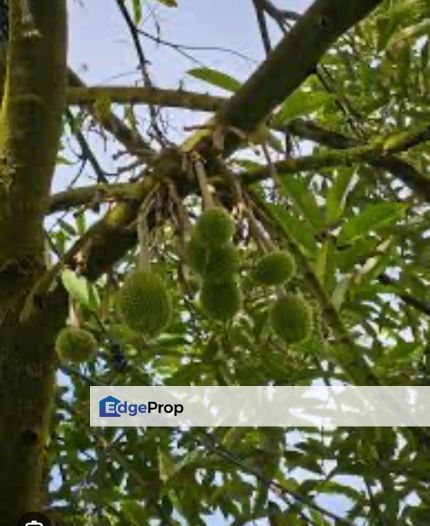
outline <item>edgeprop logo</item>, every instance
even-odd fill
[[[176,416],[184,412],[184,408],[182,404],[161,404],[154,401],[150,401],[146,403],[131,403],[127,401],[122,401],[113,396],[107,396],[99,401],[99,417],[121,417],[122,415],[135,416],[139,414],[171,414]]]

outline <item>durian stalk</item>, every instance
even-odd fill
[[[70,327],[79,328],[80,328],[80,323],[79,316],[73,301],[69,295],[69,323]]]
[[[256,243],[259,248],[265,253],[272,251],[276,248],[274,244],[266,231],[256,217],[248,203],[244,202],[244,210],[248,223],[250,232]]]
[[[226,169],[224,173],[229,182],[236,200],[239,211],[247,218],[250,232],[258,246],[265,252],[274,249],[274,245],[264,232],[261,224],[256,219],[251,209],[246,202],[243,190],[237,177],[231,171]]]
[[[199,185],[203,200],[204,209],[214,208],[214,201],[210,189],[208,180],[203,162],[198,158],[194,163],[194,165]]]
[[[269,252],[275,248],[270,238],[266,236],[261,225],[257,220],[251,209],[245,205],[244,211],[248,221],[250,232],[258,246],[265,252]]]
[[[169,181],[168,184],[169,192],[173,202],[177,209],[177,215],[179,223],[183,233],[187,233],[191,231],[192,225],[190,220],[188,214],[187,210],[182,201],[178,193],[176,185],[173,181]]]
[[[142,270],[149,271],[151,258],[149,246],[149,232],[147,222],[147,212],[146,207],[141,207],[138,215],[137,224],[137,228],[139,248],[139,268]]]
[[[168,182],[169,193],[173,202],[176,207],[176,214],[178,225],[177,227],[178,231],[177,243],[180,260],[178,270],[178,278],[184,289],[188,292],[188,278],[189,278],[187,265],[185,265],[186,255],[187,237],[191,237],[192,225],[188,215],[188,211],[184,205],[182,199],[180,198],[176,184],[171,179]]]

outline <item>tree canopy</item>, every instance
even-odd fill
[[[255,27],[254,36],[264,53],[248,79],[239,78],[227,57],[239,51],[213,47],[171,41],[162,15],[192,8],[191,0],[112,0],[117,21],[125,27],[129,41],[124,53],[133,53],[137,81],[117,80],[90,86],[68,61],[68,8],[66,0],[11,0],[0,4],[0,36],[8,52],[3,64],[0,124],[0,516],[5,525],[14,525],[25,512],[42,511],[55,525],[74,526],[202,525],[316,526],[343,525],[427,525],[430,517],[430,433],[424,428],[170,428],[98,428],[89,426],[89,386],[218,385],[398,385],[427,386],[430,374],[429,317],[430,313],[429,168],[430,9],[426,0],[314,0],[304,12],[287,9],[280,0],[247,0]],[[166,48],[181,58],[184,79],[193,85],[158,85],[156,50]],[[207,65],[197,57],[202,47],[214,55],[222,66]],[[229,2],[219,0],[216,7],[226,19],[231,16]],[[211,12],[199,24],[211,25]]]

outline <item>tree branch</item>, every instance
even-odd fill
[[[65,210],[71,209],[83,205],[96,205],[102,202],[123,201],[130,202],[138,200],[138,193],[139,183],[117,183],[115,184],[99,184],[74,188],[55,194],[51,197],[49,209],[50,214]]]
[[[75,105],[85,106],[93,104],[99,99],[106,99],[115,104],[132,104],[134,105],[141,104],[177,108],[181,108],[200,111],[213,112],[218,110],[226,99],[206,94],[195,93],[182,90],[164,89],[152,87],[136,87],[116,86],[108,87],[101,86],[99,87],[93,87],[69,88],[68,95],[68,104]]]
[[[145,161],[153,157],[153,151],[151,147],[136,130],[131,129],[120,119],[112,112],[109,111],[101,115],[97,112],[94,106],[90,104],[87,108],[90,114],[109,132],[122,144],[125,146],[130,154],[135,155]],[[73,70],[69,69],[68,76],[69,90],[77,89],[84,90],[87,88],[85,84]]]
[[[322,129],[309,122],[296,122],[291,129],[306,131],[300,134],[308,139],[312,138],[326,144],[335,145],[340,148],[296,158],[291,158],[275,163],[272,167],[263,166],[252,171],[243,173],[239,176],[245,184],[250,184],[270,178],[273,167],[280,174],[297,173],[303,171],[311,171],[362,163],[369,163],[390,171],[425,199],[430,201],[430,178],[417,171],[405,161],[391,155],[391,150],[400,153],[399,148],[406,150],[430,139],[430,126],[414,127],[400,131],[368,144],[361,144],[343,135]],[[119,183],[117,184],[100,184],[78,188],[73,188],[52,196],[49,208],[49,214],[81,205],[105,201],[135,199],[135,193],[138,183]],[[162,168],[156,175],[158,179],[164,179],[166,175]],[[404,138],[402,143],[392,139],[398,137]],[[176,179],[180,180],[183,174],[176,174]],[[389,144],[388,148],[383,145]]]
[[[388,275],[388,274],[384,273],[378,277],[378,281],[382,284],[392,286],[393,288],[393,293],[401,299],[404,303],[425,314],[430,316],[430,302],[424,300],[403,290],[402,290],[400,283]]]
[[[378,0],[363,0],[359,2],[343,3],[339,0],[317,0],[296,23],[292,29],[280,42],[268,58],[222,108],[217,116],[218,122],[227,126],[234,127],[250,133],[261,121],[265,119],[274,108],[285,100],[307,77],[315,72],[318,63],[324,54],[340,35],[362,19],[382,1]]]
[[[383,155],[377,156],[373,159],[369,158],[366,162],[376,167],[387,171],[400,180],[414,192],[426,201],[430,201],[430,197],[429,178],[420,172],[408,162],[394,155],[388,151],[384,151]],[[357,147],[364,144],[360,141],[339,133],[324,129],[309,121],[297,120],[286,125],[283,130],[305,139],[334,148],[343,149]],[[422,137],[419,132],[415,136],[415,141],[420,140],[423,142],[428,139],[425,135],[428,134],[429,126],[422,128],[427,132]],[[409,130],[401,131],[394,134],[394,136],[401,136],[405,133],[414,133],[411,127]],[[403,146],[407,146],[407,140]]]

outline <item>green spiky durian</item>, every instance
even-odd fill
[[[91,333],[86,330],[75,327],[65,327],[58,333],[55,346],[58,355],[62,362],[81,363],[87,361],[93,357],[97,350],[97,342]]]
[[[203,212],[196,225],[196,232],[202,243],[209,247],[213,247],[220,246],[228,242],[233,236],[235,228],[233,219],[225,209],[221,207],[214,207]]]
[[[234,316],[240,309],[242,301],[242,296],[240,288],[236,280],[230,280],[220,284],[209,281],[204,281],[200,295],[200,300],[203,311],[210,317],[218,320],[225,321],[234,317]]]
[[[200,275],[204,274],[206,266],[207,256],[207,250],[206,246],[202,243],[197,235],[192,235],[186,244],[185,249],[185,260],[188,266],[196,273]]]
[[[121,315],[125,323],[134,331],[142,334],[148,337],[154,337],[161,333],[168,324],[171,316],[171,302],[169,293],[166,285],[158,274],[149,270],[135,270],[127,276],[122,287],[119,292],[118,297],[118,307]]]
[[[209,250],[205,270],[205,280],[215,283],[222,283],[231,280],[234,274],[236,274],[239,270],[239,255],[238,251],[234,245],[230,243],[228,243],[220,247],[214,247]]]
[[[253,273],[253,277],[256,282],[262,285],[270,286],[275,285],[280,285],[288,281],[295,274],[295,261],[291,254],[285,251],[277,250],[261,257],[257,263]]]
[[[303,342],[310,336],[313,326],[313,320],[311,308],[307,302],[302,296],[297,294],[287,293],[276,301],[272,307],[270,313],[270,319],[273,330],[283,341],[290,344]]]

